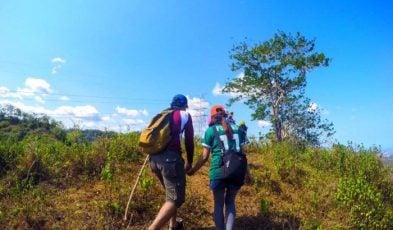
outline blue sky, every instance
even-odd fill
[[[251,44],[267,40],[279,30],[291,33],[300,32],[309,39],[316,38],[316,50],[333,59],[329,67],[316,69],[308,75],[306,93],[323,112],[323,117],[334,123],[336,133],[332,141],[345,144],[349,141],[367,146],[380,145],[384,151],[393,152],[393,80],[393,3],[389,1],[318,1],[206,1],[111,1],[75,0],[63,1],[45,0],[39,1],[5,0],[0,3],[0,103],[10,103],[28,112],[45,113],[61,121],[68,127],[76,124],[84,128],[98,128],[118,131],[137,130],[145,126],[154,114],[167,107],[175,94],[182,93],[188,95],[197,133],[204,129],[208,108],[215,104],[225,104],[229,97],[215,93],[226,81],[239,75],[230,70],[229,52],[233,45],[246,40]],[[241,104],[236,104],[229,109],[234,111],[236,121],[245,120],[250,128],[250,134],[265,133],[270,127],[261,127],[265,122],[251,121],[249,109]]]

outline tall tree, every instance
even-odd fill
[[[229,100],[229,104],[239,101],[244,101],[253,111],[251,118],[261,120],[270,120],[277,141],[280,142],[285,138],[290,137],[308,141],[314,144],[320,143],[316,139],[325,131],[328,136],[333,134],[333,125],[325,120],[321,120],[319,110],[310,110],[310,100],[305,97],[306,78],[306,74],[313,69],[320,66],[328,66],[330,61],[324,54],[314,51],[315,45],[315,39],[309,40],[299,33],[294,36],[280,31],[274,35],[274,37],[264,42],[250,47],[245,41],[233,47],[230,58],[233,60],[231,67],[232,71],[244,71],[242,77],[235,78],[226,83],[222,91],[228,93],[233,93],[234,97]]]

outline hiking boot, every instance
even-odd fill
[[[177,223],[176,227],[173,227],[169,226],[169,230],[184,230],[184,226],[183,219],[178,217],[176,219],[176,223]]]

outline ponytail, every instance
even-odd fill
[[[217,124],[221,124],[228,139],[228,140],[232,140],[233,138],[233,131],[231,127],[228,123],[223,115],[224,114],[216,114],[218,115],[214,115],[211,119],[211,123],[208,125],[211,126]]]

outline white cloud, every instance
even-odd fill
[[[94,120],[98,119],[99,115],[99,113],[95,107],[90,105],[86,105],[84,106],[77,106],[73,107],[69,106],[61,106],[56,109],[53,111],[54,115],[63,115],[70,116],[78,118],[89,119],[94,119]]]
[[[144,115],[147,116],[148,114],[147,110],[146,109],[142,110],[128,109],[118,106],[117,105],[116,111],[120,114],[122,114],[128,116],[135,117],[140,115]]]
[[[146,123],[141,119],[123,119],[123,121],[124,121],[126,125],[140,125]]]
[[[54,57],[56,58],[52,58],[51,62],[54,63],[59,63],[63,64],[67,61],[66,60],[60,57]]]
[[[15,92],[11,92],[7,87],[1,86],[0,89],[0,96],[4,98],[11,98],[22,99],[21,93],[16,92],[15,94]]]
[[[39,114],[51,114],[51,111],[46,109],[41,106],[33,106],[25,105],[24,103],[20,102],[11,101],[7,100],[2,100],[4,101],[0,101],[0,104],[5,105],[11,105],[22,110],[23,112]]]
[[[108,121],[112,118],[109,116],[104,116],[100,119],[102,119],[102,121]]]
[[[222,90],[224,87],[219,84],[221,83],[216,82],[216,83],[212,91],[212,93],[214,96],[218,96],[223,95]]]
[[[21,91],[27,93],[31,92],[32,93],[41,93],[48,94],[52,92],[52,90],[50,84],[45,81],[46,80],[36,78],[28,77],[25,81],[25,86],[27,87],[19,91]]]
[[[206,128],[208,116],[209,106],[210,108],[209,102],[202,98],[194,97],[192,98],[188,98],[188,105],[189,107],[187,111],[189,112],[192,118],[195,133],[198,135],[202,135]]]
[[[267,127],[271,126],[273,124],[271,122],[263,120],[258,120],[257,123],[258,127],[264,128]]]
[[[45,103],[44,97],[53,92],[49,83],[42,79],[30,77],[28,77],[25,81],[25,87],[21,88],[18,87],[16,91],[12,92],[7,87],[1,86],[0,87],[0,97],[7,98],[12,98],[22,100],[25,98],[31,98],[38,102],[39,103]]]
[[[0,96],[4,97],[8,97],[7,96],[9,93],[9,89],[3,86],[1,86],[0,89]]]
[[[209,108],[209,102],[201,98],[194,97],[190,99],[188,99],[188,107],[189,105],[188,111],[191,115],[192,116],[201,116],[205,115],[205,110]]]
[[[15,93],[14,91],[13,93],[9,91],[6,87],[1,87],[1,91],[0,93],[2,97],[11,98],[15,98],[21,100],[25,98],[32,98],[39,103],[45,103],[44,97],[49,94],[53,92],[49,83],[42,79],[30,77],[28,77],[25,81],[25,87],[23,88],[18,88]]]
[[[58,121],[62,122],[66,128],[70,128],[76,125],[81,128],[107,130],[119,132],[127,132],[140,130],[146,126],[146,122],[142,119],[130,119],[136,116],[148,116],[149,114],[146,109],[136,110],[129,109],[119,106],[115,110],[111,115],[102,116],[96,107],[92,105],[68,106],[60,106],[53,109],[48,109],[43,106],[46,97],[53,92],[50,84],[43,79],[32,77],[27,77],[23,87],[20,87],[14,92],[4,86],[0,86],[0,100],[0,104],[9,104],[20,109],[24,112],[38,114],[44,114],[49,116]],[[55,58],[51,60],[56,65],[64,64],[66,60],[59,58]],[[23,101],[21,101],[26,98],[30,98],[37,102],[34,106]],[[59,96],[60,101],[67,101],[71,99],[66,96]],[[59,67],[58,66],[54,66],[56,71]]]
[[[71,99],[69,97],[65,96],[61,96],[59,99],[63,101],[68,101]]]
[[[244,72],[242,72],[238,74],[235,78],[243,79],[245,75]]]
[[[316,112],[319,108],[317,104],[313,102],[311,102],[308,109],[306,110],[309,112]]]
[[[45,103],[44,99],[40,96],[35,96],[34,99],[39,103],[44,104]]]
[[[58,73],[59,69],[63,66],[62,65],[66,63],[66,60],[60,57],[54,57],[56,58],[52,58],[51,62],[55,64],[56,65],[52,68],[51,72],[53,75]]]
[[[222,91],[224,87],[218,82],[217,81],[212,91],[212,94],[215,96],[221,96],[223,95],[231,97],[237,97],[242,96],[242,94],[237,92],[223,93]],[[241,73],[239,73],[235,78],[241,79],[245,76],[243,72]]]
[[[53,67],[51,71],[52,76],[53,75],[57,74],[59,70],[59,69],[62,67],[58,65],[58,66]]]

